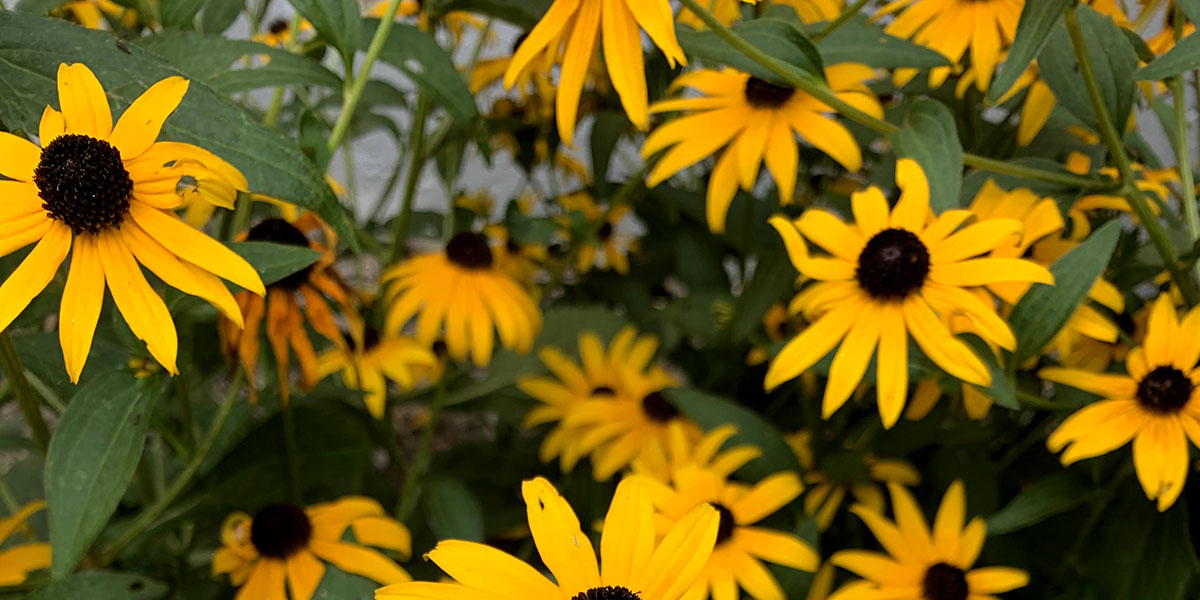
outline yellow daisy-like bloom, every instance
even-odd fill
[[[859,550],[838,551],[831,559],[832,564],[853,572],[864,579],[843,585],[828,600],[981,600],[1028,585],[1029,577],[1024,571],[1007,567],[971,568],[978,558],[986,537],[986,522],[977,516],[964,526],[966,507],[964,487],[961,481],[955,481],[948,489],[937,512],[932,532],[916,501],[902,485],[889,485],[895,519],[894,524],[880,513],[858,505],[850,509],[861,518],[888,554]]]
[[[289,21],[282,19],[275,19],[269,23],[267,30],[254,36],[253,41],[276,47],[284,47],[291,41],[292,35]]]
[[[105,25],[104,16],[107,15],[112,21],[117,22],[128,28],[132,28],[137,25],[138,13],[111,0],[76,0],[65,4],[51,14],[56,16],[60,15],[65,16],[68,20],[72,20],[89,29],[102,29]]]
[[[834,20],[842,12],[843,0],[764,0],[764,4],[788,6],[794,9],[801,20],[805,23],[815,23]],[[698,0],[698,4],[709,11],[718,21],[727,26],[741,18],[740,5],[745,4],[757,4],[759,0]],[[705,25],[697,16],[685,8],[677,15],[677,21],[697,29],[704,29]]]
[[[824,531],[828,529],[847,496],[853,497],[856,505],[861,505],[875,512],[883,512],[886,501],[881,485],[894,484],[908,486],[920,485],[921,475],[914,466],[904,460],[879,458],[869,455],[864,458],[865,476],[853,481],[845,482],[835,482],[816,468],[816,457],[812,447],[812,431],[805,430],[786,435],[785,439],[796,455],[804,471],[803,482],[808,488],[803,500],[804,514],[816,517],[819,530]]]
[[[597,36],[602,38],[603,56],[613,85],[630,120],[642,131],[649,128],[648,96],[641,33],[644,29],[655,45],[663,51],[671,67],[687,64],[687,59],[676,38],[673,12],[669,0],[556,0],[516,51],[504,77],[504,87],[511,89],[523,71],[548,48],[550,53],[557,55],[562,47],[561,72],[556,92],[557,123],[560,137],[569,146],[573,146],[577,112],[582,89],[596,50]]]
[[[337,235],[313,213],[308,212],[294,221],[272,218],[261,221],[239,238],[244,241],[270,242],[311,248],[322,254],[314,264],[267,286],[266,299],[247,292],[237,294],[236,299],[246,327],[225,318],[220,319],[219,328],[226,355],[238,357],[249,382],[253,401],[256,388],[254,381],[259,352],[259,328],[265,320],[265,331],[275,359],[281,401],[286,404],[290,396],[289,374],[290,354],[293,350],[299,365],[304,389],[312,389],[320,379],[317,366],[317,357],[305,326],[306,322],[319,334],[333,344],[344,345],[344,340],[336,317],[330,306],[330,299],[339,306],[342,314],[353,326],[360,321],[352,302],[353,292],[332,268],[336,258]],[[318,241],[308,237],[312,231],[321,231],[324,241]]]
[[[649,364],[658,348],[658,340],[650,335],[639,337],[633,326],[625,328],[613,338],[607,350],[598,336],[590,331],[581,334],[579,340],[580,365],[554,347],[543,348],[539,355],[554,377],[523,378],[517,382],[519,388],[543,404],[527,414],[525,427],[554,422],[559,424],[546,436],[539,454],[544,462],[558,457],[564,471],[570,471],[583,456],[592,455],[594,476],[598,480],[607,480],[623,467],[640,458],[660,464],[668,454],[673,426],[683,427],[683,437],[690,443],[700,438],[698,429],[680,416],[678,411],[660,392],[675,382],[660,366]]]
[[[611,269],[622,275],[627,274],[629,270],[628,254],[637,249],[637,238],[623,229],[621,222],[633,212],[628,205],[623,204],[608,209],[602,208],[588,192],[582,191],[559,198],[559,204],[569,212],[577,212],[583,215],[585,223],[591,228],[592,235],[583,234],[576,242],[576,257],[575,267],[580,274],[588,272],[594,267],[604,270]],[[569,215],[558,219],[561,225],[569,230],[574,222]]]
[[[493,255],[500,268],[516,280],[527,286],[534,285],[543,271],[543,267],[549,259],[549,253],[545,246],[538,244],[521,244],[512,238],[508,229],[503,224],[492,224],[485,227],[483,231],[489,238],[493,246]]]
[[[1196,367],[1200,354],[1200,309],[1192,309],[1180,322],[1168,294],[1161,294],[1152,306],[1143,345],[1130,351],[1126,358],[1126,374],[1097,373],[1074,369],[1048,368],[1039,371],[1039,377],[1080,389],[1105,398],[1074,413],[1048,438],[1047,446],[1053,452],[1063,451],[1062,462],[1066,465],[1116,450],[1132,440],[1134,464],[1139,479],[1148,498],[1157,501],[1158,511],[1164,511],[1176,501],[1183,489],[1189,467],[1188,440],[1200,447],[1200,370]]]
[[[541,316],[528,291],[503,270],[495,259],[486,234],[466,232],[458,234],[448,242],[444,252],[410,258],[384,272],[382,282],[388,286],[385,298],[388,307],[385,332],[397,334],[411,318],[416,317],[416,339],[428,348],[437,340],[444,326],[444,341],[450,357],[458,361],[465,361],[470,353],[475,366],[484,367],[490,362],[494,344],[493,327],[498,333],[503,346],[524,354],[529,352],[541,327]]]
[[[897,37],[906,38],[939,52],[956,65],[961,65],[969,46],[971,63],[976,72],[975,83],[978,90],[986,92],[995,70],[1002,57],[1002,50],[1008,47],[1014,38],[1018,21],[1026,0],[894,0],[879,10],[876,17],[898,12],[893,21],[885,27],[884,32]],[[931,70],[929,84],[933,87],[939,87],[950,73],[952,67],[939,67]],[[894,79],[897,86],[903,86],[917,74],[918,69],[905,68],[894,71]]]
[[[385,585],[412,581],[407,572],[382,553],[369,547],[396,551],[406,558],[411,551],[411,534],[404,525],[390,517],[375,500],[364,497],[346,497],[336,501],[303,508],[292,504],[277,504],[264,507],[253,516],[238,512],[227,517],[221,531],[222,547],[213,554],[212,571],[214,576],[228,574],[232,585],[240,588],[235,600],[310,600],[325,574],[324,561],[346,572],[363,576]],[[342,540],[348,529],[353,534],[354,542]]]
[[[778,85],[726,67],[722,71],[700,70],[680,76],[672,84],[673,89],[692,88],[702,96],[667,100],[655,104],[650,112],[690,111],[686,115],[659,127],[648,136],[642,150],[644,159],[670,147],[647,177],[647,185],[652,187],[724,148],[712,172],[707,189],[707,218],[710,230],[724,232],[726,214],[739,186],[748,192],[758,180],[760,166],[764,163],[778,187],[782,204],[793,201],[799,162],[796,135],[824,152],[850,171],[858,171],[862,162],[861,151],[849,130],[830,116],[833,109],[802,91]],[[870,114],[882,117],[883,111],[878,100],[866,85],[866,81],[875,77],[874,69],[862,65],[844,64],[826,68],[826,79],[839,98]]]
[[[711,506],[719,513],[719,525],[715,547],[699,578],[683,597],[688,600],[737,600],[739,587],[756,600],[784,600],[785,594],[775,577],[763,566],[762,561],[811,572],[816,570],[819,560],[815,551],[804,541],[792,534],[754,526],[758,522],[774,513],[798,497],[803,489],[799,477],[791,472],[775,473],[752,486],[727,480],[729,475],[754,457],[743,456],[733,460],[717,459],[721,466],[708,468],[696,464],[675,469],[669,483],[665,484],[648,478],[644,479],[658,514],[658,529],[664,532],[699,506]]]
[[[13,545],[0,550],[0,587],[20,585],[25,582],[30,572],[48,568],[51,563],[51,547],[49,543],[38,542]],[[46,507],[44,500],[27,504],[11,516],[0,518],[0,547],[16,531],[21,528],[24,523],[30,516]]]
[[[500,550],[481,544],[456,540],[444,541],[426,555],[457,583],[414,582],[386,587],[376,592],[376,600],[531,600],[678,600],[695,581],[712,552],[719,525],[718,512],[707,506],[699,506],[660,539],[656,537],[653,507],[645,484],[630,478],[619,483],[603,524],[599,561],[572,508],[544,478],[525,481],[522,488],[530,528],[538,553],[554,578],[554,582],[528,564]]]
[[[408,337],[396,335],[380,335],[368,326],[354,332],[345,342],[322,353],[316,360],[316,378],[320,379],[339,371],[346,388],[365,392],[364,401],[371,415],[378,420],[384,417],[386,406],[388,380],[394,381],[402,391],[406,392],[429,380],[441,375],[440,361],[429,347]]]
[[[755,446],[744,444],[722,450],[724,444],[739,432],[736,426],[727,424],[716,427],[697,439],[693,431],[684,423],[676,422],[669,426],[665,457],[652,453],[644,453],[631,463],[633,473],[639,476],[650,477],[661,483],[670,485],[675,472],[687,468],[699,468],[709,470],[727,477],[743,465],[761,455],[762,451]]]
[[[992,219],[958,229],[974,215],[968,210],[948,210],[935,217],[930,211],[928,182],[918,163],[905,158],[897,163],[897,181],[903,193],[891,211],[882,191],[874,187],[851,196],[856,224],[850,227],[829,211],[810,209],[794,222],[775,216],[770,221],[783,238],[792,262],[802,274],[818,281],[792,300],[791,312],[804,312],[813,325],[791,340],[771,363],[764,383],[768,391],[801,374],[841,342],[831,367],[822,410],[826,418],[842,406],[858,386],[878,345],[876,384],[879,410],[884,426],[890,428],[902,413],[908,388],[908,337],[912,337],[934,363],[958,379],[980,386],[990,386],[991,376],[983,362],[948,329],[942,318],[957,314],[967,316],[986,341],[1011,350],[1017,341],[1008,325],[997,314],[994,307],[969,290],[1001,282],[1036,282],[1053,284],[1053,276],[1044,267],[1020,258],[976,258],[1004,245],[1021,232],[1021,222],[1014,219]],[[828,257],[810,257],[805,237],[832,254]]]
[[[180,144],[155,142],[165,119],[175,110],[188,88],[187,80],[173,76],[155,84],[131,104],[114,127],[105,90],[90,70],[81,64],[59,66],[57,79],[61,112],[47,106],[38,129],[42,148],[12,134],[0,133],[0,174],[10,179],[0,182],[0,197],[6,198],[0,217],[4,237],[0,254],[7,254],[37,241],[36,246],[0,288],[0,330],[6,328],[55,275],[68,253],[74,249],[59,312],[59,335],[68,375],[77,382],[87,358],[107,287],[133,333],[146,343],[150,354],[171,373],[176,373],[177,336],[169,309],[141,273],[143,265],[168,285],[206,300],[240,326],[243,316],[221,277],[262,296],[266,291],[255,269],[227,247],[184,223],[171,211],[182,204],[176,189],[182,174]]]

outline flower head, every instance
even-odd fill
[[[395,382],[402,391],[409,391],[426,381],[435,380],[441,375],[441,365],[431,348],[409,337],[398,335],[380,334],[371,328],[360,324],[347,342],[324,352],[317,358],[316,367],[318,380],[339,371],[346,387],[364,392],[364,401],[373,417],[381,420],[385,414],[387,395],[387,380]]]
[[[895,19],[885,27],[884,32],[897,37],[908,38],[919,44],[940,52],[956,65],[962,65],[969,47],[971,63],[976,72],[974,78],[977,89],[986,93],[996,67],[1002,57],[1002,50],[1012,43],[1025,0],[895,0],[882,7],[875,17],[896,13]],[[930,84],[934,87],[940,86],[951,72],[951,67],[937,67],[930,72]],[[916,75],[918,69],[904,68],[895,70],[894,78],[898,86],[904,85]]]

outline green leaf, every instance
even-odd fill
[[[1096,118],[1082,77],[1079,73],[1074,48],[1065,25],[1060,23],[1053,28],[1043,49],[1038,58],[1039,74],[1050,88],[1059,103],[1083,123],[1092,128],[1096,128]]]
[[[784,62],[787,69],[796,77],[824,79],[824,66],[820,54],[809,38],[798,28],[786,21],[778,19],[757,19],[736,23],[731,29],[758,49]],[[676,31],[679,42],[689,57],[697,58],[707,63],[724,64],[764,80],[781,85],[790,85],[778,75],[746,56],[712,31],[697,31],[685,25],[677,24]]]
[[[552,0],[450,0],[444,4],[445,11],[463,11],[488,15],[502,19],[520,27],[527,31],[532,29],[550,7]]]
[[[119,113],[153,84],[172,75],[186,75],[150,52],[131,44],[120,47],[109,32],[91,31],[60,20],[0,11],[0,120],[12,127],[35,132],[46,105],[57,105],[56,73],[60,64],[78,61],[82,56],[104,86],[114,111]],[[357,249],[357,240],[348,213],[338,202],[324,180],[290,140],[266,128],[201,81],[192,81],[186,97],[164,126],[160,139],[197,144],[230,162],[246,176],[253,191],[279,198],[318,212],[352,248]]]
[[[1026,2],[1022,11],[1013,43],[1005,61],[998,72],[995,80],[990,86],[987,98],[988,104],[994,104],[1007,93],[1045,46],[1050,38],[1050,33],[1062,20],[1068,7],[1075,4],[1076,0],[1041,0],[1032,2]]]
[[[878,68],[915,68],[924,70],[951,65],[950,61],[939,52],[904,39],[890,36],[871,24],[866,17],[862,16],[847,22],[816,44],[824,63],[828,65],[836,65],[842,63],[857,63]]]
[[[988,369],[992,379],[991,387],[984,388],[976,386],[976,389],[992,400],[996,405],[1013,410],[1019,410],[1020,406],[1017,400],[1013,383],[999,363],[995,354],[985,341],[977,336],[970,334],[961,337]]]
[[[922,98],[914,103],[905,120],[904,129],[892,135],[892,141],[899,156],[913,159],[922,167],[929,182],[931,208],[937,213],[960,206],[963,165],[963,152],[954,117],[944,105],[932,99]]]
[[[45,15],[67,3],[68,0],[18,0],[15,6],[15,10],[22,12],[39,15]]]
[[[988,534],[992,536],[1005,534],[1029,527],[1074,508],[1087,500],[1086,488],[1082,485],[1077,475],[1070,471],[1062,471],[1039,480],[1018,494],[1003,508],[988,519]]]
[[[1181,9],[1187,17],[1192,23],[1200,23],[1200,0],[1175,0],[1174,5]]]
[[[267,242],[249,241],[228,244],[231,249],[249,262],[256,270],[265,285],[274,283],[302,270],[316,262],[322,254],[312,248]]]
[[[422,493],[422,501],[429,526],[437,540],[454,539],[479,542],[483,542],[485,536],[483,510],[479,501],[467,486],[458,480],[444,477],[435,477],[424,482]]]
[[[1134,74],[1138,66],[1138,57],[1128,38],[1111,18],[1100,14],[1086,5],[1080,4],[1077,12],[1084,41],[1107,111],[1119,128],[1123,128],[1130,114],[1135,94]],[[1096,117],[1079,70],[1074,47],[1065,26],[1059,25],[1052,30],[1048,41],[1039,56],[1039,72],[1063,105],[1089,126],[1095,126]]]
[[[156,600],[166,595],[168,588],[162,583],[134,574],[105,571],[88,571],[72,575],[37,589],[26,596],[24,600]]]
[[[737,471],[751,481],[756,481],[781,471],[800,472],[800,466],[795,455],[778,430],[756,413],[730,400],[692,389],[672,388],[664,392],[673,405],[699,425],[703,430],[708,431],[725,424],[733,424],[739,431],[726,443],[726,447],[746,444],[758,447],[763,454]]]
[[[360,576],[347,573],[332,565],[326,565],[326,571],[320,585],[312,596],[312,600],[374,600],[375,590],[379,588],[379,584]]]
[[[434,103],[444,108],[463,126],[469,126],[471,121],[479,114],[475,99],[449,54],[429,35],[414,25],[395,23],[381,52],[380,58],[403,72],[433,99]],[[366,19],[363,28],[372,34],[378,25],[377,19]]]
[[[82,387],[73,399],[54,432],[47,457],[45,478],[53,561],[50,574],[57,580],[71,573],[114,512],[133,475],[141,456],[157,395],[129,374],[109,373]]]
[[[317,33],[339,51],[345,65],[351,65],[354,54],[360,47],[364,35],[359,5],[355,0],[293,0],[292,4],[304,17],[310,21]]]
[[[206,0],[161,0],[159,4],[159,15],[162,26],[168,29],[187,29],[193,26],[196,16],[204,6]]]
[[[1009,317],[1009,322],[1017,339],[1017,346],[1010,359],[1020,364],[1041,351],[1061,329],[1087,296],[1088,292],[1107,267],[1120,234],[1120,221],[1110,221],[1094,233],[1083,243],[1067,252],[1049,268],[1055,277],[1055,286],[1034,284],[1015,306]]]
[[[746,339],[761,326],[763,317],[771,307],[794,289],[797,274],[782,246],[782,242],[778,242],[776,251],[760,255],[760,261],[755,269],[754,276],[737,301],[734,317],[730,327],[732,340],[739,342]]]
[[[608,110],[596,114],[589,142],[593,176],[598,197],[607,197],[609,192],[608,172],[612,156],[622,136],[626,130],[628,121],[623,112]]]
[[[202,80],[219,92],[229,94],[267,87],[291,85],[315,85],[340,91],[342,83],[339,77],[314,60],[257,42],[228,39],[220,35],[191,32],[168,32],[159,35],[138,39],[136,44],[158,55],[196,79]],[[231,67],[246,56],[270,56],[270,61],[264,65],[258,60],[251,67],[240,63],[236,69]]]
[[[1195,69],[1200,67],[1200,36],[1194,33],[1179,41],[1170,51],[1138,70],[1134,76],[1139,80],[1164,80]]]
[[[206,33],[217,34],[225,32],[237,19],[244,7],[244,3],[237,0],[208,0],[201,15],[201,30]]]
[[[41,393],[56,394],[60,399],[69,398],[78,391],[76,384],[70,381],[64,362],[58,333],[17,333],[13,332],[12,336],[17,353],[29,375],[35,378],[48,389],[38,389]],[[89,357],[80,377],[79,384],[86,385],[98,376],[120,369],[124,366],[129,356],[127,350],[101,335],[97,335],[94,340]]]

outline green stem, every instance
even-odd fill
[[[1191,248],[1200,238],[1200,211],[1198,211],[1192,162],[1187,118],[1187,102],[1182,75],[1171,79],[1169,83],[1174,102],[1176,126],[1176,149],[1177,161],[1181,179],[1183,209]],[[1195,274],[1200,278],[1200,261],[1193,266]]]
[[[351,78],[352,64],[348,61],[346,65],[347,87],[344,94],[345,100],[341,111],[328,140],[328,148],[332,151],[339,147],[348,131],[354,112],[362,96],[372,68],[379,56],[394,24],[396,15],[402,0],[390,0],[388,5],[369,44],[364,61],[357,74]]]
[[[149,529],[155,522],[171,505],[193,480],[202,464],[215,445],[239,396],[244,378],[243,371],[238,369],[229,390],[213,420],[207,435],[189,462],[176,478],[170,487],[150,506],[141,512],[138,516],[101,555],[99,562],[100,566],[107,565],[127,546]]]
[[[1071,407],[1058,403],[1052,402],[1046,399],[1027,392],[1018,390],[1016,393],[1019,402],[1024,405],[1033,408],[1059,412],[1072,411]]]
[[[863,7],[871,1],[869,0],[858,0],[856,3],[845,10],[833,21],[828,24],[823,30],[812,37],[813,42],[819,42],[835,31],[860,12]]]
[[[397,520],[404,522],[411,516],[419,496],[418,489],[418,481],[424,474],[428,468],[432,452],[432,445],[446,393],[446,382],[447,378],[444,373],[438,384],[433,398],[429,407],[429,414],[418,453],[406,472],[402,490],[398,500],[395,513]]]
[[[24,368],[8,333],[0,331],[0,359],[6,376],[12,384],[17,396],[20,408],[29,427],[35,444],[43,456],[47,453],[50,437],[49,429],[40,411],[40,402],[34,392],[25,374]]]
[[[1137,217],[1146,229],[1152,243],[1160,255],[1184,298],[1190,306],[1197,306],[1198,298],[1194,282],[1179,263],[1177,250],[1169,238],[1162,224],[1151,210],[1143,192],[1137,186],[1137,179],[1129,156],[1125,148],[1122,137],[1108,110],[1089,55],[1074,5],[1066,12],[1066,22],[1093,109],[1096,115],[1100,132],[1115,162],[1121,177],[1122,195],[1127,198]]]
[[[284,403],[281,411],[284,454],[284,461],[288,476],[289,497],[296,503],[302,503],[302,495],[300,481],[300,471],[298,447],[296,442],[294,412],[290,403]]]
[[[9,514],[15,514],[19,511],[21,507],[16,498],[1,477],[0,480],[0,501],[2,501]]]
[[[282,110],[283,100],[285,94],[286,86],[280,86],[276,87],[273,93],[272,99],[264,118],[263,124],[269,128],[274,127],[277,123]],[[299,11],[294,11],[293,18],[288,30],[289,35],[284,48],[293,53],[298,44],[299,30],[302,21],[302,17]]]
[[[1067,186],[1093,190],[1103,190],[1107,188],[1113,190],[1119,189],[1119,185],[1114,181],[1077,175],[1069,173],[1057,172],[1035,168],[968,153],[964,153],[964,164],[970,167],[990,172]]]
[[[414,196],[420,179],[421,170],[425,163],[425,155],[423,147],[430,102],[424,93],[420,93],[409,140],[409,164],[407,170],[407,177],[400,207],[400,212],[396,220],[392,246],[389,256],[389,263],[395,263],[404,253],[405,243],[412,213]]]
[[[230,242],[234,241],[237,235],[248,228],[252,210],[252,201],[248,195],[239,192],[235,202],[234,210],[228,221],[228,229],[225,233],[225,241]]]
[[[354,159],[351,144],[347,142],[342,147],[344,167],[346,174],[346,180],[345,185],[346,193],[350,206],[351,215],[356,218],[358,213],[358,194]]]
[[[693,0],[680,0],[681,4],[696,15],[711,30],[737,50],[781,78],[795,88],[803,91],[849,119],[884,135],[891,135],[901,130],[897,126],[867,113],[843,101],[822,80],[765,53],[725,26]],[[1053,183],[1065,183],[1091,189],[1111,187],[1112,182],[1106,179],[1095,179],[1069,176],[1065,174],[1028,167],[1017,167],[1026,178]],[[999,172],[1012,171],[1006,163],[969,153],[964,153],[964,162],[967,166]]]

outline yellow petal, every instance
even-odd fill
[[[113,130],[109,140],[120,152],[123,160],[132,160],[150,148],[157,138],[166,119],[177,107],[188,90],[189,82],[181,77],[173,76],[160,81],[149,88],[126,109]]]

